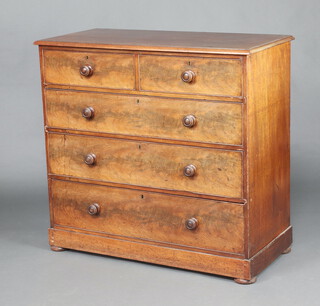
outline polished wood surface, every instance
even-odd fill
[[[257,275],[262,271],[282,254],[286,250],[291,246],[292,242],[292,227],[290,226],[286,229],[270,242],[250,259],[251,263],[251,268],[250,275],[251,273],[251,278]]]
[[[133,30],[103,29],[98,28],[96,29],[88,30],[36,41],[36,45],[62,46],[73,47],[82,47],[112,49],[139,50],[158,51],[185,52],[220,53],[227,54],[246,54],[294,39],[291,35],[252,34],[226,33],[192,32]]]
[[[112,187],[123,188],[133,190],[147,191],[158,192],[164,194],[182,196],[198,198],[203,199],[208,199],[228,202],[236,204],[244,204],[247,202],[246,199],[240,198],[232,198],[228,197],[218,196],[207,194],[188,192],[190,191],[181,190],[161,189],[151,186],[146,186],[132,185],[121,183],[106,181],[95,179],[77,177],[64,175],[52,174],[50,172],[49,177],[51,178],[60,180],[77,182],[82,183],[93,184]]]
[[[54,250],[74,249],[232,277],[237,283],[248,284],[255,282],[257,275],[279,256],[290,251],[292,243],[292,228],[290,224],[290,141],[290,42],[293,36],[207,33],[111,30],[96,29],[35,42],[39,45],[42,82],[50,205],[49,245]]]
[[[235,59],[208,58],[192,57],[154,56],[146,55],[139,56],[140,80],[140,89],[143,91],[153,91],[194,94],[200,94],[218,96],[234,96],[238,97],[242,96],[242,80],[243,66],[241,58]],[[193,80],[189,82],[185,82],[181,79],[181,75],[186,71],[191,71],[194,75]]]
[[[244,226],[243,205],[182,197],[164,195],[157,193],[145,192],[77,183],[52,180],[52,200],[55,226],[69,227],[98,232],[103,232],[117,236],[134,237],[142,240],[157,241],[203,249],[210,249],[233,253],[243,253]],[[197,218],[198,226],[190,231],[184,224],[191,218]],[[94,203],[98,204],[100,212],[93,208],[95,214],[88,214],[88,208]]]
[[[242,145],[242,105],[234,103],[207,102],[194,100],[161,98],[157,97],[145,97],[121,95],[92,93],[88,92],[45,90],[46,122],[47,127],[58,127],[66,129],[73,129],[85,131],[100,132],[115,134],[143,136],[147,137],[200,142],[238,145]],[[189,128],[184,125],[183,119],[189,115],[196,117],[196,122],[193,127]],[[83,111],[87,111],[90,120],[83,119]],[[86,110],[89,106],[93,110]]]
[[[169,247],[163,247],[158,244],[147,243],[139,241],[112,238],[102,234],[83,232],[71,228],[67,229],[57,229],[49,229],[49,244],[77,250],[102,254],[153,263],[163,265],[203,272],[217,274],[250,281],[260,272],[264,269],[281,254],[281,250],[289,245],[292,240],[292,233],[291,228],[281,234],[277,237],[254,257],[249,259],[243,259],[230,256],[221,256],[192,250]]]
[[[122,94],[131,96],[134,95],[141,97],[157,97],[161,98],[184,99],[188,100],[192,99],[194,100],[211,101],[230,102],[243,103],[246,99],[245,97],[223,96],[214,96],[199,94],[194,94],[190,95],[190,94],[177,93],[165,92],[156,92],[127,89],[118,89],[97,87],[89,88],[86,86],[75,86],[56,84],[44,84],[45,89],[62,90],[75,90],[83,92],[94,92],[99,93]],[[136,84],[137,88],[139,88],[139,84]]]
[[[101,234],[82,232],[76,231],[72,229],[49,229],[49,243],[76,250],[96,253],[128,259],[180,268],[208,273],[218,274],[231,277],[246,278],[250,278],[250,262],[242,259],[229,256],[222,256],[210,254],[209,253],[171,247],[163,247],[158,244],[145,243],[140,241],[127,240],[108,237]]]
[[[116,54],[110,53],[104,54],[92,52],[77,52],[48,50],[44,50],[43,53],[44,77],[44,82],[47,84],[55,84],[79,86],[92,87],[98,87],[120,89],[135,89],[135,72],[134,59],[133,55],[127,54]],[[86,76],[80,73],[80,69],[87,66],[85,65],[92,67],[92,75]]]
[[[49,133],[47,138],[48,144],[48,157],[49,173],[53,174],[94,179],[119,183],[175,190],[189,191],[195,193],[202,193],[233,198],[242,198],[242,153],[236,151],[220,150],[174,145],[168,145],[135,141],[120,140],[97,137],[91,137]],[[192,163],[197,167],[196,175],[189,177],[184,176],[184,168]],[[84,160],[88,154],[94,154],[96,158],[94,165],[88,166]]]
[[[290,44],[286,43],[264,51],[251,55],[248,62],[248,124],[247,128],[248,138],[248,168],[249,224],[249,243],[248,256],[250,257],[255,254],[290,225],[290,97]]]

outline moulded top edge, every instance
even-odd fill
[[[163,31],[133,30],[96,29],[84,31],[46,39],[34,42],[35,45],[45,46],[72,47],[106,49],[145,51],[179,52],[186,53],[200,53],[223,54],[244,55],[256,52],[294,39],[294,37],[287,35],[261,34],[216,33],[202,32],[185,32]]]

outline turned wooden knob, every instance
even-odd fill
[[[184,175],[188,177],[192,177],[194,176],[196,172],[196,168],[195,166],[191,164],[192,165],[188,165],[184,167]]]
[[[98,215],[100,212],[100,205],[96,203],[92,203],[94,204],[89,205],[87,210],[90,215]]]
[[[80,74],[83,76],[88,77],[92,75],[93,73],[93,68],[89,65],[83,65],[85,66],[81,66],[80,69]]]
[[[191,127],[195,126],[196,122],[196,117],[193,115],[188,115],[184,117],[182,121],[183,121],[183,125],[186,127],[192,128]]]
[[[181,77],[182,81],[187,82],[185,83],[190,83],[194,81],[196,76],[196,75],[193,71],[189,70],[187,71],[182,72]]]
[[[88,165],[94,165],[96,162],[96,155],[92,153],[88,154],[85,157],[84,162]]]
[[[88,120],[93,118],[94,116],[94,109],[91,107],[87,107],[83,109],[82,112],[82,116],[87,119],[88,119]]]
[[[188,230],[193,230],[197,228],[198,226],[198,220],[195,218],[191,218],[187,220],[186,219],[185,225]]]

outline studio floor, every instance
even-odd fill
[[[292,222],[294,229],[294,242],[292,252],[279,258],[259,276],[255,284],[246,286],[237,284],[227,278],[114,258],[73,251],[68,251],[57,253],[50,250],[47,241],[48,213],[46,187],[44,184],[38,188],[25,188],[23,192],[7,189],[1,194],[0,213],[0,306],[77,305],[109,305],[136,305],[140,306],[173,305],[274,305],[297,305],[301,306],[319,305],[318,295],[320,287],[319,283],[320,265],[320,246],[319,223],[320,207],[317,202],[318,189],[309,185],[309,192],[303,192],[297,187],[293,188],[292,197]]]

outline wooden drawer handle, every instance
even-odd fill
[[[85,157],[84,162],[88,165],[94,165],[96,162],[96,155],[92,153],[88,154]]]
[[[181,77],[182,81],[188,83],[194,82],[196,75],[193,71],[189,70],[182,72]]]
[[[191,218],[187,220],[186,219],[185,225],[188,230],[195,230],[198,226],[198,220],[195,218]]]
[[[80,74],[83,76],[88,77],[92,75],[93,73],[93,68],[89,65],[83,65],[85,66],[81,66],[80,69]]]
[[[94,109],[91,107],[87,107],[83,109],[82,111],[82,115],[85,119],[89,119],[88,120],[93,118],[94,116]]]
[[[191,128],[194,126],[195,126],[196,122],[196,117],[193,115],[188,115],[184,117],[182,121],[183,121],[183,125],[186,127]]]
[[[100,212],[100,205],[96,203],[92,203],[94,204],[89,205],[87,210],[90,215],[98,215]]]
[[[193,177],[196,173],[196,168],[195,166],[191,164],[192,165],[188,165],[184,167],[184,175],[188,177]]]

